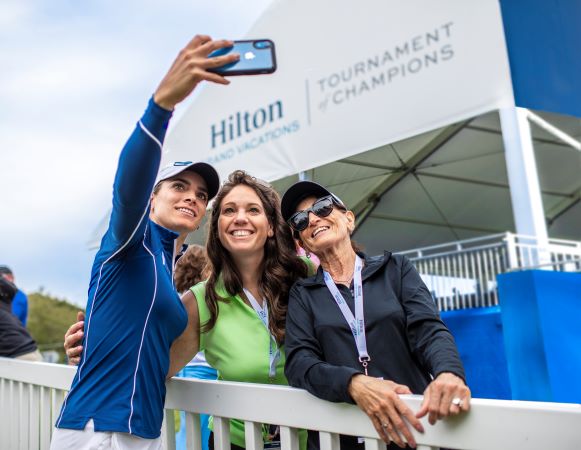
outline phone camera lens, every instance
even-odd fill
[[[253,45],[258,49],[262,49],[269,48],[270,46],[270,42],[266,41],[258,41]]]

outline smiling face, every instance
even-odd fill
[[[207,188],[206,183],[202,177],[194,172],[187,170],[175,176],[161,182],[159,188],[152,194],[150,218],[159,225],[181,234],[193,231],[198,227],[205,213],[208,200]]]
[[[350,211],[344,211],[336,207],[334,207],[331,213],[326,217],[321,218],[312,213],[309,213],[309,223],[306,229],[299,233],[300,242],[302,247],[318,256],[324,252],[334,248],[340,248],[346,244],[350,244],[350,237],[353,230],[355,222],[353,213]],[[297,212],[311,207],[317,199],[314,195],[304,199],[298,204],[296,210]]]
[[[233,256],[250,255],[259,252],[264,252],[264,248],[267,238],[273,236],[273,229],[265,212],[264,206],[254,189],[244,184],[240,184],[232,188],[230,192],[225,196],[219,206],[218,231],[218,237],[223,247]]]

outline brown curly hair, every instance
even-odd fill
[[[174,271],[174,282],[177,292],[184,292],[201,281],[207,279],[209,274],[207,263],[208,262],[205,248],[199,245],[190,245],[184,254],[179,259],[176,264]]]
[[[219,239],[218,226],[222,201],[236,186],[244,185],[253,189],[259,197],[269,222],[274,232],[272,237],[268,238],[265,244],[259,288],[268,303],[269,317],[269,329],[279,344],[283,342],[285,334],[285,324],[289,290],[297,279],[307,276],[308,269],[306,264],[297,256],[295,244],[290,229],[282,217],[280,206],[280,196],[270,185],[253,177],[240,169],[231,173],[215,198],[209,223],[209,231],[207,241],[207,251],[211,273],[206,286],[206,303],[210,312],[210,318],[203,326],[202,331],[208,331],[214,327],[218,316],[219,302],[228,301],[216,293],[216,286],[219,276],[222,277],[226,290],[230,295],[241,294],[243,290],[241,275],[230,254],[224,247]]]

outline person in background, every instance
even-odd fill
[[[20,320],[22,324],[26,327],[27,323],[28,309],[28,298],[26,294],[18,288],[17,291],[12,302],[12,311],[15,316]],[[6,279],[11,283],[15,284],[15,279],[14,275],[12,271],[8,266],[4,265],[0,265],[0,276]]]
[[[187,250],[177,262],[174,273],[174,281],[176,290],[181,294],[189,290],[191,287],[208,278],[209,272],[207,265],[207,256],[204,247],[195,244],[189,246]],[[198,352],[194,358],[177,374],[178,377],[199,379],[204,380],[216,380],[218,375],[216,370],[210,366],[206,360],[203,352]],[[202,450],[208,450],[209,446],[209,438],[210,434],[209,421],[210,416],[206,414],[200,414],[201,434]],[[186,450],[186,433],[185,414],[182,410],[180,413],[180,428],[176,435],[176,450]]]
[[[173,343],[187,327],[188,315],[174,287],[173,276],[176,255],[181,251],[187,235],[198,228],[205,213],[208,201],[217,193],[219,186],[218,174],[212,166],[202,162],[176,162],[159,170],[162,153],[162,145],[174,107],[188,96],[201,81],[229,84],[228,80],[208,70],[236,61],[240,56],[236,54],[208,57],[213,52],[233,45],[232,41],[215,41],[207,36],[195,36],[179,54],[151,98],[145,111],[122,150],[114,182],[111,219],[93,263],[86,310],[87,318],[80,363],[57,420],[51,442],[51,450],[74,449],[126,449],[157,450],[162,448],[161,431],[165,398],[165,383],[170,363],[170,349]],[[86,170],[80,163],[79,170]]]
[[[12,302],[18,290],[14,284],[4,277],[0,277],[0,356],[5,357],[29,361],[42,361],[42,357],[34,340],[20,321],[12,312]]]
[[[392,441],[400,447],[416,445],[408,424],[418,432],[424,432],[419,419],[427,415],[430,424],[440,419],[469,410],[471,394],[464,380],[464,371],[452,336],[442,321],[428,290],[413,266],[406,257],[386,252],[382,255],[369,257],[359,251],[351,240],[355,225],[355,216],[336,195],[317,183],[303,180],[290,187],[282,198],[282,214],[305,251],[317,255],[321,264],[315,276],[296,282],[289,295],[285,343],[287,354],[285,373],[292,386],[303,388],[323,399],[336,402],[355,402],[370,418],[380,436],[388,443]],[[415,415],[400,398],[399,394],[424,394],[420,409]],[[364,445],[357,437],[341,436],[341,450],[363,449]],[[309,449],[319,448],[318,436],[309,434]]]

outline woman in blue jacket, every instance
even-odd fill
[[[201,80],[228,85],[227,79],[206,70],[236,61],[238,55],[230,55],[208,58],[213,51],[233,45],[231,41],[213,41],[209,36],[196,36],[180,53],[152,97],[145,112],[122,151],[114,183],[112,216],[93,264],[88,295],[84,342],[78,369],[57,421],[50,449],[120,448],[158,449],[162,446],[160,436],[165,396],[165,381],[169,366],[170,346],[187,326],[187,314],[174,287],[172,279],[174,264],[188,233],[197,229],[205,212],[207,203],[219,190],[218,174],[210,165],[199,162],[177,162],[159,171],[162,145],[173,108],[190,94]]]

